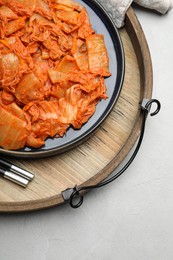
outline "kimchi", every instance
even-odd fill
[[[70,126],[78,130],[94,113],[98,102],[103,99],[107,99],[105,78],[111,75],[109,71],[109,61],[103,35],[96,33],[93,29],[86,9],[80,4],[72,0],[0,0],[0,146],[5,149],[14,150],[22,148],[26,146],[37,148],[43,146],[47,138],[63,137]]]

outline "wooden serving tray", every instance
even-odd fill
[[[21,159],[18,161],[13,160],[14,163],[35,173],[35,179],[30,183],[26,189],[0,178],[0,212],[17,212],[28,211],[46,208],[62,204],[64,201],[61,192],[68,188],[77,185],[93,185],[98,183],[110,175],[110,174],[123,160],[132,148],[140,133],[141,121],[142,117],[140,111],[140,106],[139,104],[144,97],[150,99],[152,94],[152,67],[149,50],[147,44],[144,34],[132,8],[129,8],[126,16],[125,27],[120,30],[125,52],[125,78],[122,90],[119,98],[113,110],[98,130],[87,141],[66,153],[48,158],[31,160]]]

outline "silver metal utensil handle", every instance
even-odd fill
[[[14,165],[12,165],[10,169],[10,170],[19,175],[22,177],[23,177],[31,181],[32,181],[33,177],[34,179],[34,174],[31,173],[25,170]]]
[[[20,185],[21,186],[26,187],[28,184],[29,182],[30,181],[14,173],[9,171],[5,171],[4,175],[4,179],[5,178],[11,181]]]

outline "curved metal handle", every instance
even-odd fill
[[[146,109],[147,109],[154,103],[156,103],[157,107],[155,111],[150,114],[152,116],[156,115],[160,110],[161,108],[161,103],[156,99],[153,99],[149,100],[146,104]]]
[[[141,132],[139,137],[138,142],[134,151],[132,155],[128,161],[125,165],[120,171],[110,178],[96,185],[87,186],[79,187],[76,186],[73,188],[68,189],[62,192],[62,193],[64,200],[69,201],[70,206],[73,208],[77,208],[81,206],[83,202],[83,195],[79,192],[86,190],[92,189],[95,188],[99,188],[108,184],[118,178],[130,165],[136,156],[138,152],[142,142],[144,134],[145,129],[145,125],[146,119],[150,111],[151,107],[151,105],[155,103],[156,105],[156,109],[149,115],[153,116],[157,114],[160,110],[161,109],[161,105],[159,101],[157,99],[153,99],[147,100],[149,99],[143,99],[141,103],[141,108],[143,111],[143,120],[141,128]]]
[[[81,206],[83,202],[83,195],[80,194],[78,189],[76,188],[78,187],[75,187],[70,197],[69,202],[70,206],[73,208],[77,208]],[[76,201],[77,199],[77,203]]]

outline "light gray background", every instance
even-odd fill
[[[140,260],[173,260],[173,165],[172,161],[173,127],[173,118],[172,114],[173,108],[173,11],[164,16],[135,7],[136,13],[142,26],[148,42],[151,53],[153,63],[154,79],[154,86],[153,97],[159,99],[162,104],[161,112],[155,117],[148,118],[146,131],[142,147],[137,157],[127,172],[113,183],[108,186],[101,189],[90,192],[85,196],[84,203],[81,208],[74,210],[67,205],[63,205],[56,208],[23,214],[7,215],[9,214],[0,214],[0,260],[76,260],[80,259],[85,260]]]

